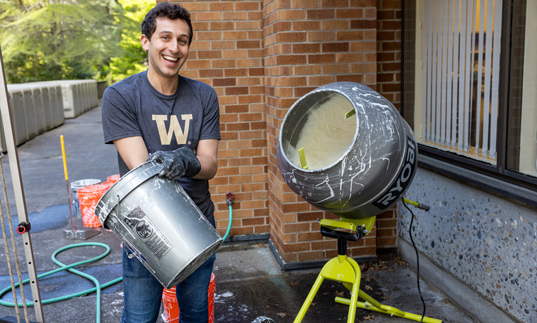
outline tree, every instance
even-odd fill
[[[109,64],[108,69],[102,69],[101,78],[105,78],[110,85],[129,76],[147,69],[147,54],[142,48],[140,41],[141,31],[141,24],[146,14],[151,8],[155,6],[155,0],[119,0],[119,2],[124,9],[124,16],[130,23],[124,24],[120,46],[122,49],[122,55],[119,57],[112,57]]]
[[[121,33],[125,25],[132,25],[132,20],[124,18],[122,6],[114,0],[0,0],[0,41],[8,83],[13,83],[62,79],[70,79],[91,78],[108,65],[112,57],[121,56],[122,51],[119,45],[121,39]]]

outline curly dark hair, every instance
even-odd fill
[[[189,38],[189,45],[191,44],[193,36],[193,30],[191,21],[190,14],[185,8],[177,4],[172,4],[168,2],[162,2],[156,6],[147,13],[141,26],[142,33],[150,40],[152,36],[156,29],[156,22],[157,18],[167,18],[172,20],[181,19],[186,21],[190,29]]]

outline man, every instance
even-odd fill
[[[165,2],[158,5],[148,12],[142,24],[141,45],[148,55],[149,66],[147,71],[136,74],[107,88],[103,96],[102,115],[105,143],[114,144],[118,152],[118,162],[121,175],[151,159],[161,165],[160,176],[179,181],[191,198],[214,226],[214,208],[208,188],[208,180],[215,176],[217,169],[217,151],[220,138],[219,121],[219,107],[216,93],[211,87],[201,82],[182,77],[178,73],[188,57],[193,32],[189,13],[183,7]],[[122,322],[156,322],[159,312],[163,287],[127,249],[123,251],[124,305]],[[176,287],[180,311],[180,322],[208,322],[208,289],[215,257],[214,255]]]

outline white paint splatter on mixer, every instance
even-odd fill
[[[378,93],[363,85],[350,82],[338,82],[323,86],[311,92],[296,102],[291,108],[285,118],[280,133],[278,153],[278,162],[282,176],[290,188],[306,200],[322,209],[338,214],[345,207],[345,217],[368,217],[379,213],[378,207],[369,204],[383,193],[382,189],[388,189],[399,174],[399,167],[404,161],[408,143],[407,138],[415,142],[413,133],[392,104]],[[318,109],[325,103],[341,102],[332,98],[347,100],[352,105],[345,108],[346,112],[354,110],[355,125],[347,136],[351,136],[348,147],[340,153],[330,157],[322,167],[314,168],[308,161],[308,154],[306,151],[306,160],[309,170],[301,169],[299,161],[293,161],[289,155],[296,155],[302,128],[306,127],[304,116],[309,118],[311,110]],[[326,131],[317,136],[335,137],[328,127]],[[337,113],[334,107],[330,107],[329,111]],[[321,149],[321,154],[327,152]],[[344,124],[341,120],[336,123]]]

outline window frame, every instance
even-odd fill
[[[532,206],[537,208],[537,178],[507,169],[507,153],[510,85],[511,77],[511,35],[514,29],[512,24],[513,6],[517,2],[526,4],[525,0],[503,0],[503,6],[500,65],[498,125],[497,136],[497,159],[495,165],[418,143],[419,161],[420,167],[501,196]],[[413,46],[416,37],[412,37],[408,52],[406,47],[408,39],[407,34],[415,34],[416,0],[408,0],[403,2],[402,14],[401,75],[401,114],[413,128],[414,109],[413,98],[410,107],[405,108],[406,99],[405,95],[411,95],[415,92],[414,83],[415,52]],[[412,25],[407,26],[407,14],[413,13]],[[411,60],[406,61],[409,55]],[[409,81],[404,80],[409,77]]]

